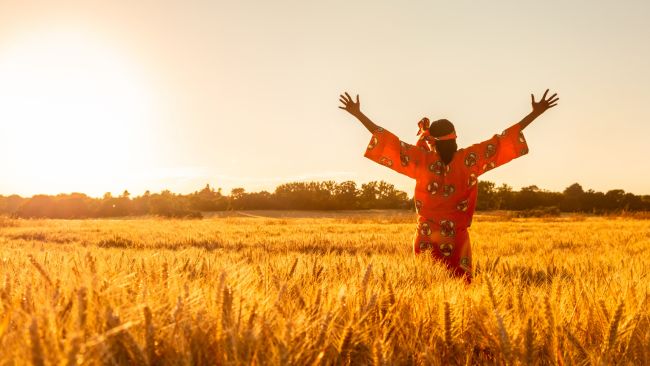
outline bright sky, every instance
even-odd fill
[[[544,189],[561,190],[575,181],[595,190],[623,189],[639,194],[650,194],[649,138],[650,134],[650,2],[646,1],[395,1],[80,1],[76,2],[0,0],[0,194],[84,192],[94,195],[127,189],[137,195],[147,189],[191,192],[208,183],[227,190],[241,185],[248,190],[272,189],[279,183],[300,180],[386,180],[411,193],[413,182],[362,157],[370,134],[355,120],[337,107],[339,93],[345,90],[361,95],[362,109],[374,121],[409,141],[414,141],[419,118],[447,118],[456,124],[460,147],[479,142],[522,118],[530,109],[530,92],[541,93],[547,87],[559,93],[561,101],[526,130],[530,154],[486,175],[482,178],[519,187],[535,184]]]

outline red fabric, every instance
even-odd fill
[[[430,135],[428,131],[421,133],[416,143],[416,146],[419,147],[423,148],[428,151],[436,149],[435,148],[435,139]]]
[[[503,132],[483,142],[458,150],[449,165],[445,165],[433,146],[427,143],[427,136],[423,133],[415,146],[401,141],[393,134],[381,128],[374,133],[365,153],[365,157],[416,180],[415,204],[418,215],[418,225],[413,243],[414,254],[421,254],[427,252],[435,259],[444,263],[454,274],[470,281],[472,272],[471,249],[468,231],[476,205],[477,191],[477,179],[481,174],[528,153],[528,146],[519,126],[517,123]]]

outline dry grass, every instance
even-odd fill
[[[409,245],[414,231],[413,217],[392,214],[320,217],[219,217],[196,221],[143,219],[135,220],[38,221],[6,220],[0,229],[0,364],[80,365],[87,364],[294,364],[298,365],[359,364],[650,364],[650,277],[650,221],[612,218],[499,219],[492,216],[477,220],[472,230],[476,277],[471,287],[447,277],[445,271],[423,258],[413,258]]]

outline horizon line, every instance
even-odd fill
[[[223,189],[206,182],[204,187],[188,192],[174,192],[169,189],[162,189],[158,191],[154,191],[147,189],[140,194],[134,196],[127,188],[120,193],[116,193],[108,191],[100,195],[94,195],[78,191],[62,192],[52,194],[44,193],[37,193],[25,196],[15,193],[0,193],[0,197],[6,198],[15,196],[28,199],[37,196],[49,196],[70,195],[77,194],[84,195],[90,198],[100,199],[107,194],[113,195],[116,194],[118,195],[113,197],[120,197],[124,192],[128,192],[130,197],[139,197],[144,196],[146,192],[153,194],[159,194],[163,192],[168,191],[176,195],[191,195],[209,187],[215,191],[219,191]],[[407,191],[397,188],[395,184],[383,180],[379,180],[360,182],[353,180],[297,180],[278,184],[274,188],[269,190],[265,189],[252,190],[250,191],[245,187],[240,186],[231,188],[230,193],[222,193],[222,195],[227,196],[231,195],[233,189],[243,188],[246,193],[257,193],[266,192],[273,193],[280,186],[285,184],[302,183],[316,183],[333,182],[337,184],[345,182],[354,182],[359,188],[364,184],[375,182],[384,182],[393,185],[399,191],[405,192],[410,195]],[[499,183],[487,180],[482,180],[481,182],[493,183],[496,188],[506,185],[516,192],[526,188],[536,186],[541,192],[562,193],[562,191],[557,191],[545,189],[536,185],[525,186],[515,190],[512,185],[503,182]],[[579,184],[585,192],[591,191],[605,193],[618,190],[636,195],[641,197],[650,196],[650,192],[639,194],[627,191],[621,188],[612,188],[607,190],[601,191],[590,189],[586,189],[583,185],[578,182],[574,182],[565,189],[575,184]]]

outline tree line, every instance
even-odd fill
[[[505,183],[498,187],[493,183],[488,181],[479,182],[478,191],[477,210],[509,210],[513,211],[532,210],[542,210],[562,212],[577,212],[601,214],[624,211],[650,211],[650,195],[635,195],[620,189],[610,190],[604,193],[595,191],[590,189],[585,191],[581,185],[577,183],[572,184],[562,192],[554,192],[540,189],[535,185],[524,187],[517,192]]]
[[[169,217],[201,217],[201,212],[212,211],[243,210],[343,210],[376,209],[413,209],[412,199],[406,193],[383,181],[368,182],[359,186],[353,181],[336,182],[332,181],[315,182],[296,182],[279,185],[274,191],[246,192],[244,188],[235,188],[227,195],[209,185],[190,194],[176,194],[166,190],[159,193],[146,192],[133,198],[127,190],[117,197],[108,192],[102,198],[93,198],[81,193],[50,195],[36,195],[27,199],[16,195],[0,196],[0,214],[24,218],[99,218],[149,215]],[[499,210],[528,211],[535,210],[548,213],[571,212],[585,212],[599,214],[621,211],[650,211],[650,195],[641,196],[619,190],[611,190],[605,193],[585,190],[577,183],[568,187],[562,192],[553,192],[540,189],[536,186],[525,187],[518,191],[505,184],[498,187],[492,182],[483,181],[479,183],[477,210]]]

